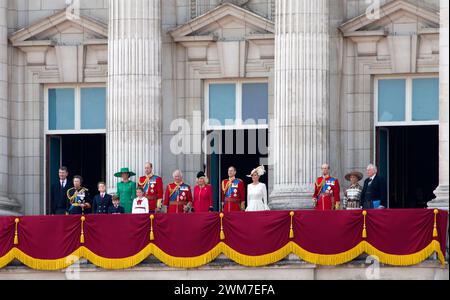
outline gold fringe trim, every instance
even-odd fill
[[[221,242],[209,251],[201,255],[194,257],[177,257],[169,255],[155,245],[151,243],[152,249],[152,254],[162,262],[167,265],[171,267],[182,268],[194,268],[202,266],[212,261],[218,257],[222,252],[222,248],[225,243]]]
[[[307,251],[295,243],[292,243],[292,252],[298,256],[302,259],[308,262],[313,264],[324,265],[337,265],[345,263],[351,261],[357,257],[364,252],[364,242],[361,242],[353,248],[347,251],[340,253],[327,255],[323,254],[319,254]]]
[[[439,260],[443,266],[445,263],[445,258],[441,250],[439,241],[433,240],[430,244],[423,249],[415,253],[406,255],[395,255],[386,253],[379,250],[374,247],[370,244],[364,241],[359,244],[364,243],[364,252],[375,257],[382,263],[398,266],[408,266],[417,264],[425,260],[429,257],[436,251]]]
[[[438,241],[433,240],[429,245],[420,251],[407,255],[395,255],[385,253],[377,249],[364,240],[353,248],[347,251],[340,253],[328,255],[313,253],[308,251],[291,241],[281,248],[271,253],[257,256],[251,256],[240,253],[230,247],[222,241],[209,251],[201,255],[194,257],[178,257],[172,256],[166,253],[153,243],[148,245],[138,253],[132,256],[124,258],[107,258],[99,256],[83,246],[80,247],[68,256],[58,259],[36,259],[26,254],[17,248],[12,249],[0,259],[0,268],[9,264],[13,259],[17,259],[32,269],[45,270],[57,270],[66,268],[74,263],[83,257],[95,265],[107,269],[124,269],[133,267],[141,262],[152,254],[162,262],[170,267],[183,268],[195,268],[207,264],[215,259],[222,253],[238,264],[250,267],[254,267],[268,265],[279,261],[292,253],[309,263],[323,265],[338,265],[351,261],[363,253],[371,255],[382,263],[398,266],[404,266],[415,265],[426,259],[436,251],[439,260],[444,266],[445,260]]]
[[[0,269],[6,266],[12,261],[15,259],[14,250],[16,248],[13,248],[4,255],[5,256],[0,257]]]
[[[10,252],[12,252],[15,258],[30,268],[38,270],[57,270],[64,269],[68,267],[79,260],[80,257],[82,257],[82,253],[79,248],[72,253],[68,256],[58,259],[40,259],[34,258],[26,254],[17,248],[13,248]]]
[[[292,248],[293,242],[288,242],[285,246],[271,253],[266,254],[257,256],[251,256],[242,254],[233,249],[226,244],[222,243],[222,253],[235,262],[240,265],[251,267],[263,266],[278,262],[287,256],[292,252]]]
[[[89,250],[89,249],[83,246],[79,248],[83,258],[85,258],[95,265],[102,268],[107,269],[125,269],[133,267],[140,263],[152,254],[152,245],[154,244],[149,244],[143,249],[135,255],[125,258],[108,258],[102,257]]]

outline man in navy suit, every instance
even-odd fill
[[[103,181],[98,183],[98,188],[99,194],[96,195],[93,200],[92,207],[92,212],[96,214],[107,214],[108,212],[109,207],[112,206],[112,197],[111,195],[106,193],[106,185]]]
[[[364,182],[363,188],[360,201],[363,209],[379,208],[383,208],[387,207],[386,183],[383,178],[377,175],[377,168],[374,164],[369,164],[366,169],[368,178]]]
[[[50,199],[51,207],[51,214],[64,215],[67,213],[69,206],[69,200],[67,197],[67,191],[74,186],[69,179],[68,181],[68,171],[65,166],[61,166],[58,171],[59,179],[58,183],[52,184],[51,189]]]

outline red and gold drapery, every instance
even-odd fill
[[[280,211],[220,213],[118,215],[50,216],[0,217],[0,269],[15,259],[34,269],[51,270],[66,268],[82,256],[101,268],[118,269],[133,267],[152,254],[168,266],[184,268],[198,267],[210,262],[222,253],[237,263],[246,266],[261,266],[274,263],[293,253],[308,262],[323,265],[336,265],[351,261],[363,253],[371,254],[383,263],[403,266],[417,264],[436,252],[439,259],[444,264],[448,212],[428,209],[404,209],[392,210],[319,211]]]

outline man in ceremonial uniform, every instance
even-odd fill
[[[330,168],[328,164],[323,164],[321,168],[323,175],[317,178],[315,182],[313,198],[313,205],[316,210],[328,210],[339,209],[340,203],[340,188],[338,179],[334,178],[329,175]]]
[[[154,213],[160,210],[162,206],[163,194],[163,183],[161,177],[153,174],[153,167],[151,162],[147,162],[144,167],[145,175],[140,177],[138,182],[138,186],[142,189],[144,193],[144,197],[147,198],[149,206],[149,213]]]
[[[233,165],[228,168],[228,174],[229,178],[223,180],[221,185],[222,201],[222,211],[226,212],[237,211],[241,211],[245,210],[245,187],[244,182],[240,179],[235,177],[236,173],[236,169]]]
[[[70,206],[68,212],[70,214],[83,214],[90,208],[91,208],[89,196],[89,192],[87,188],[82,187],[82,182],[83,180],[81,176],[77,175],[73,177],[73,187],[67,191],[67,196],[70,202]]]
[[[192,196],[191,187],[182,181],[182,174],[180,170],[175,170],[172,175],[173,175],[174,182],[167,185],[164,200],[164,204],[167,208],[167,213],[186,213],[191,211],[192,205]]]

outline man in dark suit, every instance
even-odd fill
[[[51,209],[51,214],[64,215],[67,213],[69,206],[69,200],[67,197],[67,191],[73,186],[68,177],[68,171],[65,166],[61,166],[58,173],[59,177],[59,181],[51,186],[51,193],[50,197]]]
[[[369,164],[366,169],[368,178],[364,182],[363,189],[361,195],[361,204],[363,209],[378,208],[383,208],[387,207],[386,183],[383,178],[377,175],[377,168],[374,164]]]

